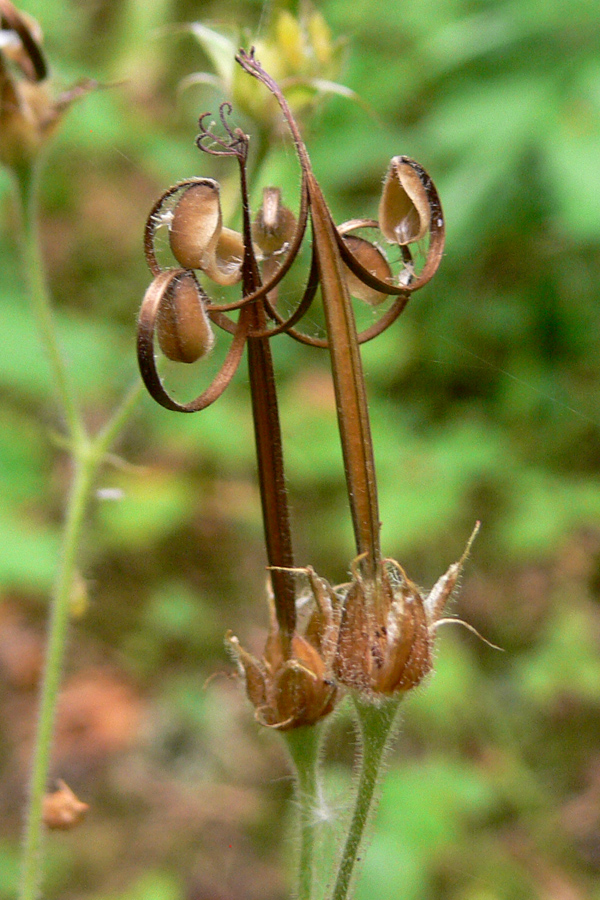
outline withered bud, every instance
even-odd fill
[[[333,662],[333,671],[342,684],[359,692],[370,699],[407,691],[419,684],[431,669],[435,630],[446,604],[454,589],[479,526],[477,525],[461,559],[450,567],[427,596],[423,595],[397,562],[388,559],[382,561],[374,578],[363,578],[360,571],[360,556],[352,565],[352,582],[346,587],[339,629],[337,653]]]
[[[29,16],[17,10],[9,0],[0,0],[0,24],[5,40],[0,49],[0,162],[18,172],[31,164],[59,125],[64,113],[74,101],[97,86],[93,81],[86,81],[53,99],[47,77],[48,71],[42,48],[42,33],[36,21]]]
[[[294,235],[296,227],[296,218],[289,208],[282,204],[280,188],[268,187],[263,189],[263,199],[261,207],[252,226],[252,238],[265,257],[278,253],[290,242]]]
[[[315,607],[303,634],[296,633],[292,636],[290,654],[286,657],[283,650],[284,645],[270,597],[271,624],[262,659],[257,659],[241,647],[237,638],[229,633],[226,638],[245,677],[247,694],[255,709],[255,717],[260,724],[282,731],[315,724],[334,709],[337,689],[331,678],[330,665],[334,650],[338,624],[338,604],[330,587],[324,579],[318,578],[312,569],[303,570],[308,577]]]
[[[376,277],[382,281],[391,281],[392,273],[389,263],[379,248],[369,241],[355,235],[343,235],[344,242],[363,267]],[[388,295],[371,288],[353,274],[347,266],[345,270],[347,284],[351,295],[366,302],[372,306],[378,305],[384,301]]]
[[[430,204],[423,180],[426,176],[424,170],[413,160],[403,155],[392,158],[385,180],[379,207],[379,224],[382,232],[388,241],[403,246],[422,239],[426,234],[430,226],[431,214]]]
[[[182,272],[180,276],[172,281],[165,293],[157,314],[157,333],[159,345],[163,353],[171,360],[184,363],[193,363],[210,352],[216,339],[204,306],[205,294],[191,272]]]
[[[169,237],[171,249],[176,260],[184,268],[201,270],[219,285],[229,285],[237,283],[241,277],[241,265],[244,254],[243,238],[239,233],[223,227],[218,183],[211,179],[203,179],[186,188],[175,205],[169,227]]]
[[[43,802],[43,822],[49,829],[58,830],[69,830],[77,826],[83,819],[89,808],[88,804],[79,800],[75,794],[63,780],[57,780],[58,790],[45,795]]]

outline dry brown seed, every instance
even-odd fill
[[[291,210],[281,203],[281,193],[279,188],[268,187],[263,190],[263,201],[252,227],[252,238],[265,256],[269,256],[280,251],[292,239],[296,229],[296,220]]]
[[[166,294],[157,315],[157,332],[159,345],[163,353],[170,359],[177,362],[192,363],[208,353],[213,347],[215,338],[204,305],[202,292],[192,273],[185,273],[178,278]]]
[[[419,165],[407,157],[399,156],[392,158],[385,181],[379,208],[379,224],[382,232],[389,242],[404,245],[423,239],[429,229],[431,216],[430,204],[422,178],[423,171]]]
[[[183,268],[203,270],[212,280],[222,285],[230,285],[240,280],[244,249],[242,237],[236,232],[223,227],[218,183],[209,178],[187,187],[176,203],[169,229],[169,237],[171,249],[175,258]]]
[[[391,281],[392,271],[384,255],[373,243],[355,235],[344,235],[344,241],[350,250],[357,259],[369,272],[382,281]],[[370,305],[375,306],[383,302],[388,295],[371,288],[353,274],[350,269],[346,267],[346,281],[351,295],[366,302]]]
[[[218,188],[215,182],[207,181],[187,188],[177,202],[169,229],[169,237],[171,249],[176,259],[182,267],[192,269],[201,269],[206,252],[212,241],[216,230],[220,227],[221,219]]]

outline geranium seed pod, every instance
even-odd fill
[[[279,188],[268,187],[263,190],[263,202],[252,226],[252,236],[254,241],[266,257],[270,256],[280,251],[293,237],[296,227],[296,220],[291,210],[281,203],[281,193]]]
[[[424,182],[427,173],[413,160],[403,155],[392,158],[385,180],[379,208],[379,227],[388,241],[403,246],[422,239],[429,229],[431,216],[430,204]]]
[[[382,281],[392,281],[392,272],[387,260],[379,248],[369,241],[354,235],[344,235],[343,239],[347,246],[363,267],[376,277]],[[370,305],[375,306],[383,302],[388,295],[378,291],[366,285],[346,267],[346,281],[351,295],[366,302]]]
[[[212,280],[221,285],[237,284],[241,277],[241,266],[244,255],[244,246],[242,236],[231,229],[223,228],[218,183],[210,179],[204,179],[188,186],[175,205],[169,229],[170,246],[174,256],[183,268],[202,270]]]
[[[208,252],[213,249],[221,229],[221,216],[218,184],[211,179],[188,186],[176,203],[169,229],[169,238],[171,249],[176,260],[183,268],[194,269],[203,269]]]
[[[165,295],[157,316],[157,333],[159,345],[163,353],[171,360],[190,364],[209,353],[214,344],[215,337],[205,309],[203,293],[192,273],[183,273],[172,285]]]

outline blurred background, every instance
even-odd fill
[[[444,205],[449,240],[441,269],[389,331],[364,349],[381,496],[383,548],[426,588],[459,556],[476,519],[483,524],[452,611],[506,651],[496,652],[463,629],[441,629],[434,678],[407,700],[356,895],[357,900],[583,900],[600,897],[600,291],[600,43],[594,0],[361,0],[325,0],[318,6],[331,31],[307,42],[308,66],[357,92],[361,100],[306,94],[304,119],[313,164],[337,221],[376,214],[381,181],[392,154],[414,156],[434,177]],[[119,463],[104,472],[87,532],[58,724],[53,772],[92,806],[83,827],[49,837],[45,900],[282,900],[289,895],[295,843],[281,831],[292,818],[287,764],[277,737],[257,726],[222,642],[228,628],[258,653],[266,630],[264,555],[246,378],[244,370],[213,408],[193,416],[177,416],[143,397],[118,446]],[[91,94],[71,110],[48,156],[42,191],[42,234],[62,342],[90,423],[100,425],[135,375],[135,317],[150,278],[141,253],[144,219],[163,189],[189,175],[218,176],[233,197],[234,174],[194,148],[198,115],[235,95],[235,123],[265,139],[266,98],[242,85],[228,51],[259,40],[279,59],[276,3],[169,0],[24,0],[21,7],[41,21],[57,91],[88,75],[114,87]],[[0,900],[13,900],[17,883],[20,833],[47,613],[69,473],[68,459],[54,439],[60,425],[20,271],[10,179],[0,173],[0,405],[0,535]],[[347,578],[352,543],[326,355],[281,336],[275,343],[297,559],[336,583]],[[352,719],[344,708],[333,722],[325,749],[332,819],[343,817],[353,758]],[[290,142],[270,138],[253,188],[256,201],[263,183],[279,182],[293,207],[299,181]],[[224,36],[219,45],[202,30],[173,27],[200,21]],[[196,370],[180,390],[195,391]],[[188,76],[210,73],[199,85]]]

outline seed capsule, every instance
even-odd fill
[[[361,264],[365,268],[374,276],[383,281],[392,281],[392,271],[383,253],[371,242],[354,235],[344,235],[344,241],[353,254]],[[346,280],[351,295],[366,302],[372,306],[378,305],[384,301],[388,295],[378,291],[364,284],[350,269],[346,267]]]
[[[170,288],[166,292],[157,315],[157,332],[159,345],[163,353],[170,359],[177,362],[192,363],[208,353],[213,347],[215,338],[205,309],[203,293],[192,273],[184,272],[170,284]]]
[[[413,160],[403,155],[392,158],[384,184],[379,210],[379,224],[382,232],[388,241],[403,246],[422,239],[430,227],[431,211],[424,180],[427,176],[423,169]]]
[[[223,228],[218,183],[210,179],[204,179],[196,183],[188,186],[175,205],[169,231],[169,238],[171,249],[176,260],[183,268],[203,270],[212,280],[222,285],[235,284],[241,278],[241,264],[244,253],[243,241],[240,234],[230,229]]]
[[[280,251],[293,237],[296,227],[295,217],[289,209],[281,203],[281,193],[279,188],[268,187],[263,190],[263,201],[260,209],[252,226],[252,238],[265,256],[269,256]]]

